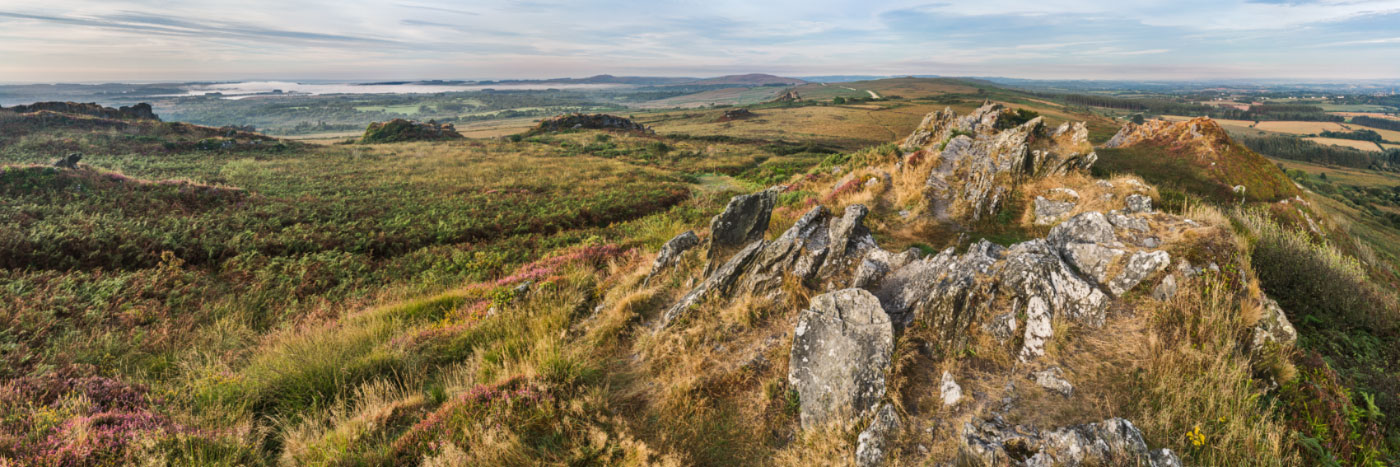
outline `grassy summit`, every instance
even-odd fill
[[[1231,139],[1216,122],[1205,116],[1187,121],[1177,122],[1155,120],[1140,124],[1128,123],[1099,152],[1101,170],[1139,174],[1150,182],[1175,187],[1220,201],[1244,199],[1251,201],[1272,201],[1300,194],[1293,182],[1272,162]],[[1235,187],[1243,187],[1242,193]]]

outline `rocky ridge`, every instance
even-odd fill
[[[29,113],[47,111],[69,114],[87,115],[96,117],[120,120],[160,120],[158,116],[154,113],[151,105],[146,103],[140,103],[130,106],[122,106],[118,108],[105,107],[95,103],[55,102],[39,102],[34,104],[20,105],[2,109],[18,113]]]
[[[695,242],[690,231],[669,242],[648,280],[678,255],[675,245],[698,245],[705,262],[703,280],[663,313],[655,328],[662,333],[705,304],[745,296],[781,299],[793,283],[817,293],[794,324],[787,383],[798,394],[801,425],[806,429],[830,424],[863,426],[856,459],[861,466],[881,464],[889,437],[910,424],[909,415],[891,407],[887,381],[897,345],[914,345],[938,359],[953,356],[981,332],[1012,349],[1018,376],[1008,375],[1008,386],[1027,379],[1066,398],[1074,394],[1073,376],[1042,360],[1060,322],[1083,329],[1101,328],[1122,296],[1141,288],[1155,300],[1170,300],[1176,293],[1176,284],[1200,270],[1167,252],[1180,239],[1208,237],[1214,227],[1152,209],[1151,197],[1136,193],[1121,197],[1106,194],[1100,204],[1118,207],[1107,211],[1080,209],[1077,194],[1055,207],[1053,218],[1036,224],[1051,226],[1047,236],[1004,246],[981,239],[960,253],[953,247],[928,256],[915,249],[895,252],[883,249],[865,224],[870,209],[855,203],[836,213],[819,204],[811,208],[772,241],[763,237],[780,187],[736,197],[711,221],[709,238]],[[972,220],[996,214],[1013,188],[1029,180],[1083,172],[1096,160],[1082,124],[1064,124],[1051,130],[1038,118],[1006,129],[997,126],[1005,110],[993,103],[961,118],[950,110],[934,113],[905,141],[904,148],[937,156],[925,158],[906,157],[899,165],[931,164],[929,202],[952,206],[964,203],[972,209],[952,212],[955,219]],[[1118,419],[1045,431],[1009,425],[1000,419],[1002,410],[984,412],[962,429],[959,460],[975,465],[1130,464],[1161,466],[1181,465],[1170,450],[1150,451],[1132,422]],[[1269,312],[1251,338],[1257,342],[1291,342],[1292,332],[1282,314]],[[945,370],[941,391],[944,406],[952,410],[969,396]]]
[[[552,117],[542,120],[533,128],[526,133],[529,135],[575,129],[600,129],[643,132],[648,133],[652,132],[647,127],[628,118],[605,114],[569,114]]]
[[[380,143],[414,141],[432,141],[464,138],[461,134],[457,132],[452,124],[448,123],[440,124],[434,121],[424,122],[413,121],[402,119],[395,119],[385,122],[376,122],[369,124],[361,139],[361,143]]]
[[[1088,169],[1097,160],[1084,123],[1065,123],[1051,129],[1040,116],[1017,125],[1001,104],[988,103],[968,115],[959,116],[949,108],[929,115],[901,145],[901,149],[912,153],[909,158],[932,158],[931,171],[926,182],[931,211],[940,219],[964,222],[975,222],[998,210],[1009,194],[1022,181],[1031,178],[1065,174]]]

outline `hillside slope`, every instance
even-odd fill
[[[1213,120],[1205,116],[1186,121],[1174,122],[1153,119],[1142,124],[1128,123],[1104,145],[1102,169],[1135,173],[1154,183],[1170,184],[1222,201],[1243,198],[1250,201],[1275,201],[1301,194],[1292,181],[1270,161],[1229,138],[1228,134]]]
[[[562,125],[515,140],[476,140],[291,147],[284,151],[213,150],[154,158],[136,152],[83,159],[147,176],[182,172],[231,186],[132,180],[90,167],[9,166],[0,173],[1,214],[20,228],[0,234],[0,247],[36,257],[0,268],[0,349],[0,464],[321,465],[928,465],[1194,465],[1394,462],[1384,396],[1365,395],[1389,380],[1308,348],[1323,336],[1316,321],[1368,323],[1374,347],[1390,348],[1393,296],[1369,283],[1344,254],[1274,220],[1299,200],[1225,209],[1195,201],[1164,207],[1162,190],[1129,173],[1100,180],[1089,176],[1104,151],[1089,144],[1089,127],[988,103],[963,114],[947,109],[929,114],[903,142],[845,153],[788,153],[791,144],[663,136]],[[1276,286],[1301,277],[1313,281],[1306,295]]]

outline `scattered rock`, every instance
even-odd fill
[[[1162,280],[1152,291],[1152,296],[1155,300],[1162,301],[1166,301],[1174,298],[1177,292],[1177,283],[1174,274],[1167,274]]]
[[[1036,296],[1030,298],[1026,308],[1027,318],[1026,329],[1024,337],[1023,347],[1019,353],[1019,359],[1023,361],[1029,361],[1044,355],[1044,346],[1053,336],[1052,317],[1049,307],[1041,297]]]
[[[845,289],[813,297],[810,308],[800,313],[790,356],[789,382],[799,395],[801,425],[806,429],[832,422],[850,423],[870,412],[885,395],[886,379],[893,349],[893,326],[874,295],[862,289]]]
[[[663,245],[643,283],[645,286],[656,275],[666,268],[676,263],[681,254],[699,244],[699,237],[695,234],[693,230],[689,230],[674,237]]]
[[[942,375],[940,386],[940,397],[945,407],[950,407],[955,405],[962,399],[962,391],[960,387],[949,372],[944,371]]]
[[[874,418],[866,429],[862,431],[858,437],[858,446],[856,452],[856,462],[859,467],[870,467],[883,465],[887,452],[888,438],[898,430],[901,424],[898,415],[891,404],[884,403]]]
[[[1035,372],[1030,375],[1031,379],[1039,386],[1067,397],[1071,396],[1073,392],[1073,387],[1071,383],[1064,378],[1063,372],[1060,367],[1056,366],[1041,371]]]
[[[1071,202],[1059,201],[1053,201],[1039,196],[1034,199],[1033,205],[1034,223],[1037,225],[1052,225],[1061,220],[1075,208],[1076,204]]]
[[[1125,199],[1126,207],[1129,212],[1137,213],[1142,212],[1152,212],[1152,202],[1151,198],[1140,194],[1130,194]]]
[[[55,161],[54,166],[59,168],[76,169],[78,164],[82,157],[82,153],[72,153],[67,156],[59,159]]]
[[[717,120],[717,122],[724,122],[745,119],[753,117],[756,115],[747,108],[739,108],[735,109],[730,109],[725,111]]]
[[[1039,466],[1062,465],[1137,465],[1160,467],[1180,465],[1180,461],[1174,453],[1166,449],[1150,452],[1139,430],[1125,419],[1115,418],[1100,422],[1062,428],[1048,432],[1042,432],[1032,427],[1010,426],[998,416],[985,420],[976,420],[966,423],[962,431],[962,445],[957,463],[961,465],[1030,465]]]
[[[1287,318],[1286,314],[1274,299],[1261,294],[1259,306],[1261,310],[1261,315],[1259,320],[1251,330],[1250,350],[1256,352],[1264,349],[1265,345],[1272,342],[1282,346],[1292,346],[1298,337],[1296,331]]]
[[[1150,252],[1138,252],[1131,255],[1119,276],[1108,283],[1109,290],[1115,295],[1120,295],[1130,290],[1147,277],[1165,268],[1170,262],[1170,255],[1164,251],[1154,251]]]

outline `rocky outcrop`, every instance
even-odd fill
[[[1292,180],[1270,160],[1233,141],[1225,130],[1215,121],[1207,117],[1199,117],[1184,121],[1149,120],[1142,123],[1127,123],[1103,147],[1111,149],[1131,149],[1135,152],[1123,156],[1133,164],[1141,164],[1143,174],[1153,176],[1149,181],[1175,183],[1190,187],[1195,194],[1224,202],[1238,201],[1241,196],[1251,201],[1273,201],[1299,195],[1299,190]],[[1139,210],[1130,204],[1129,210]]]
[[[1180,466],[1180,459],[1168,449],[1151,451],[1143,439],[1141,432],[1127,420],[1115,418],[1101,422],[1067,427],[1045,432],[1027,426],[1010,426],[998,416],[985,420],[975,420],[964,425],[962,432],[962,445],[957,464],[984,466],[1014,465],[1035,466],[1066,465],[1133,465],[1157,467]]]
[[[1037,225],[1053,225],[1059,222],[1076,207],[1076,203],[1065,201],[1054,201],[1043,197],[1037,196],[1033,202],[1033,207],[1034,223]]]
[[[151,120],[160,121],[159,117],[154,113],[151,105],[146,103],[139,103],[132,106],[122,106],[118,108],[105,107],[95,103],[57,102],[39,102],[28,105],[19,105],[4,109],[18,113],[27,113],[47,111],[70,114],[86,115],[96,117],[120,120]]]
[[[647,127],[628,118],[604,114],[567,114],[541,120],[537,125],[525,134],[530,135],[568,130],[585,129],[598,129],[641,132],[646,133],[652,132]]]
[[[799,396],[801,426],[809,428],[832,422],[842,422],[870,413],[886,394],[886,372],[889,368],[894,344],[892,324],[875,296],[862,289],[845,289],[813,297],[809,308],[800,313],[794,333],[789,366],[788,380]]]
[[[726,262],[666,311],[661,317],[660,328],[664,329],[706,299],[716,295],[722,296],[729,293],[740,276],[758,253],[767,244],[762,239],[753,242],[735,254]]]
[[[369,124],[360,141],[365,144],[416,141],[432,141],[464,138],[450,123],[439,124],[433,121],[425,122],[420,122],[401,119],[395,119],[385,122],[376,122]]]
[[[648,284],[652,278],[666,268],[675,264],[683,253],[699,244],[700,240],[694,231],[689,230],[674,237],[663,245],[655,260],[643,283]]]
[[[938,156],[930,163],[935,164],[926,182],[931,212],[940,219],[964,222],[974,222],[994,214],[1017,184],[1027,178],[1061,174],[1089,168],[1098,159],[1088,139],[1087,128],[1081,123],[1067,123],[1050,129],[1040,116],[1012,127],[1002,123],[1015,121],[1000,104],[986,104],[969,115],[959,116],[950,109],[929,114],[916,130],[903,142],[902,148],[907,151],[921,151]]]
[[[82,153],[70,153],[68,156],[61,158],[54,162],[54,166],[59,168],[74,169],[78,168],[78,164],[82,157]]]
[[[746,108],[739,108],[737,109],[732,109],[724,111],[722,115],[717,120],[717,122],[725,122],[750,118],[757,115]]]
[[[706,274],[712,271],[716,264],[740,248],[764,237],[777,196],[781,189],[776,187],[756,193],[733,197],[722,212],[711,219],[710,226],[709,248]]]
[[[785,103],[796,102],[801,102],[804,100],[795,89],[789,89],[783,94],[769,102]]]
[[[1297,332],[1287,318],[1286,314],[1281,308],[1276,301],[1266,296],[1261,296],[1259,306],[1261,313],[1259,320],[1251,330],[1250,347],[1253,352],[1258,352],[1265,349],[1266,345],[1271,343],[1286,347],[1293,345],[1297,338]]]
[[[898,415],[891,404],[885,403],[877,412],[870,424],[858,435],[856,455],[856,464],[861,467],[873,467],[883,465],[887,455],[888,439],[899,429],[901,424]]]

